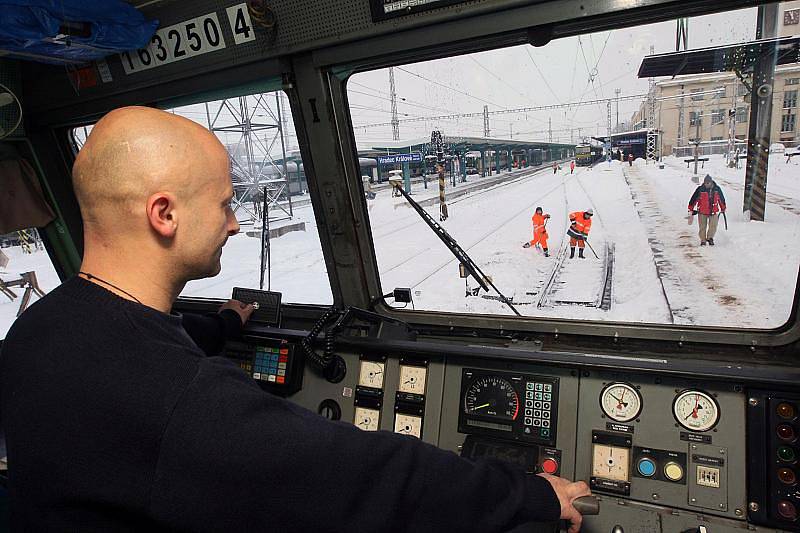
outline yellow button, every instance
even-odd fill
[[[668,462],[664,467],[664,473],[665,477],[671,481],[679,481],[683,478],[684,474],[683,468],[678,463],[674,462]]]

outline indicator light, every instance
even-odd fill
[[[782,517],[788,520],[792,520],[792,521],[797,519],[797,510],[795,506],[790,502],[785,500],[780,500],[777,506],[778,514]]]
[[[785,402],[781,402],[777,407],[776,411],[778,416],[785,419],[791,419],[795,417],[796,411],[793,405]]]
[[[788,468],[780,468],[778,471],[778,477],[781,482],[787,485],[793,485],[796,481],[796,476],[793,470]]]
[[[777,455],[780,460],[786,462],[790,462],[794,461],[796,457],[793,448],[786,446],[780,446],[777,451]]]
[[[671,481],[676,482],[681,480],[684,476],[684,472],[682,466],[675,462],[668,462],[664,468],[664,473],[665,477]]]
[[[656,466],[652,459],[647,458],[643,458],[638,461],[637,468],[638,472],[643,476],[650,477],[654,475],[656,470]]]
[[[785,441],[792,441],[795,437],[795,433],[793,427],[787,424],[779,424],[776,429],[777,436],[781,439]]]

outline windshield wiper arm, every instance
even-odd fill
[[[483,289],[489,292],[489,285],[499,296],[501,301],[505,303],[518,317],[522,316],[518,311],[510,300],[504,296],[494,284],[491,279],[487,278],[478,266],[458,244],[452,236],[426,211],[399,185],[395,185],[395,189],[399,191],[457,259],[461,262],[468,273],[473,276]]]

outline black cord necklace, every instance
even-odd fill
[[[86,277],[90,281],[93,279],[99,282],[115,289],[128,296],[134,300],[138,303],[141,304],[140,300],[128,292],[113,284],[89,273],[83,271],[79,271],[78,274]]]

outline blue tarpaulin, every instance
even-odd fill
[[[148,20],[136,9],[122,0],[0,0],[0,49],[23,58],[55,63],[68,62],[87,62],[121,51],[138,49],[147,45],[158,26],[158,20]]]

